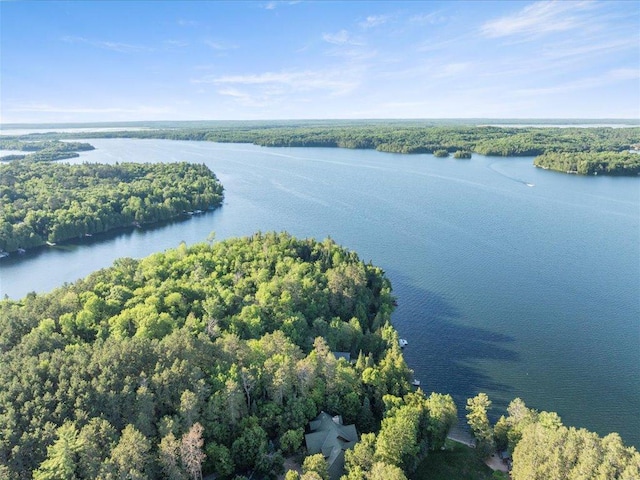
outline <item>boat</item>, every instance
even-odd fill
[[[19,254],[23,254],[27,252],[26,251],[25,249],[20,247],[20,248],[17,249],[17,251]]]
[[[9,256],[9,253],[8,252],[0,251],[0,258],[4,258]]]
[[[421,385],[421,384],[420,380],[416,379],[414,379],[411,383],[413,386],[418,387]]]
[[[403,338],[399,339],[399,344],[401,348],[403,348],[408,345],[408,341],[405,339],[401,339]]]
[[[57,244],[54,242],[47,241],[46,244],[46,245],[50,246],[54,246]]]

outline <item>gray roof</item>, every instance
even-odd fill
[[[332,353],[337,360],[341,359],[339,358],[343,358],[349,362],[351,361],[351,356],[350,352],[339,352],[334,351]]]
[[[322,411],[321,414],[309,423],[310,433],[305,435],[305,439],[308,451],[310,455],[322,453],[328,465],[329,473],[331,480],[335,480],[339,479],[343,472],[344,466],[344,451],[353,447],[358,440],[358,436],[355,425],[343,425],[341,416],[334,417]]]

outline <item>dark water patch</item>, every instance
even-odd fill
[[[422,379],[422,388],[428,393],[432,391],[451,393],[458,407],[460,420],[464,424],[466,399],[474,396],[481,391],[500,392],[504,398],[513,393],[513,387],[489,375],[476,366],[477,361],[488,359],[499,362],[520,362],[520,356],[514,348],[515,338],[509,335],[478,326],[461,324],[462,314],[456,306],[438,293],[412,286],[409,279],[399,272],[387,271],[393,282],[394,293],[400,300],[394,315],[394,323],[402,338],[409,338],[409,344],[404,350],[405,357],[418,379]],[[505,408],[506,402],[498,400],[494,401],[496,409]]]

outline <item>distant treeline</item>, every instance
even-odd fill
[[[583,152],[581,153],[547,153],[539,156],[534,159],[534,165],[538,167],[569,173],[588,175],[640,175],[640,154],[629,152]]]
[[[562,157],[568,159],[575,158],[576,164],[585,157],[571,156],[575,154],[607,154],[598,156],[598,166],[593,172],[561,167],[557,170],[605,174],[636,175],[635,157],[608,154],[628,151],[640,142],[640,127],[622,128],[598,127],[590,128],[463,126],[426,126],[408,122],[391,122],[387,123],[355,124],[332,123],[313,125],[290,126],[262,124],[250,124],[226,125],[208,128],[183,128],[128,131],[113,131],[90,133],[93,138],[141,138],[246,143],[274,147],[317,147],[369,149],[392,153],[431,154],[444,157],[454,154],[454,158],[469,158],[471,152],[491,156],[538,156],[546,154],[568,154]],[[32,136],[26,138],[50,138],[51,134],[45,137]],[[87,132],[77,135],[87,136]]]
[[[484,155],[503,156],[533,156],[551,152],[596,152],[629,150],[631,146],[640,142],[640,128],[553,128],[473,126],[419,126],[399,123],[386,125],[382,124],[347,126],[342,125],[305,127],[231,127],[200,129],[172,129],[108,132],[97,132],[90,135],[95,138],[144,138],[249,143],[264,146],[289,147],[331,147],[361,149],[375,149],[381,151],[397,153],[433,153],[437,150],[445,150],[452,153],[459,151],[469,151]]]
[[[42,245],[46,242],[56,242],[107,231],[114,228],[166,220],[196,209],[204,210],[221,204],[223,188],[215,176],[206,166],[184,163],[158,164],[142,164],[126,163],[115,165],[91,164],[73,165],[22,160],[0,165],[0,249],[8,252]]]
[[[89,135],[94,138],[132,138],[207,141],[230,143],[250,143],[262,146],[277,147],[318,147],[364,149],[375,149],[382,152],[416,154],[436,154],[442,158],[454,154],[454,158],[469,158],[470,153],[492,156],[536,156],[560,153],[564,154],[625,152],[640,144],[640,127],[622,128],[600,127],[587,128],[474,126],[470,125],[423,125],[412,122],[383,122],[359,123],[329,122],[313,124],[302,122],[299,126],[289,122],[271,123],[239,123],[207,127],[174,128],[122,131],[106,131],[90,133],[64,134],[64,138],[82,138]],[[603,156],[598,158],[602,165],[599,174],[636,175],[633,165],[627,165],[627,159],[633,161],[634,157],[614,156]],[[61,138],[62,134],[49,133],[7,138],[35,140]],[[614,165],[608,165],[607,161],[615,161]]]
[[[9,161],[26,159],[34,161],[51,161],[78,157],[80,155],[76,152],[94,150],[93,146],[87,143],[73,142],[63,142],[55,140],[35,141],[21,141],[14,138],[9,140],[0,140],[0,149],[5,150],[12,150],[28,152],[25,155],[17,154],[8,155],[0,157],[0,161]]]

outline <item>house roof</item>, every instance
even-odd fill
[[[339,358],[343,358],[349,362],[351,361],[351,356],[350,352],[341,352],[334,351],[332,353],[337,360],[341,359]]]
[[[343,473],[344,465],[344,451],[353,447],[358,440],[358,436],[355,425],[343,425],[341,416],[334,417],[322,411],[321,414],[309,423],[310,431],[305,437],[308,452],[312,455],[318,453],[322,453],[328,464],[329,475],[332,480],[338,480]]]

